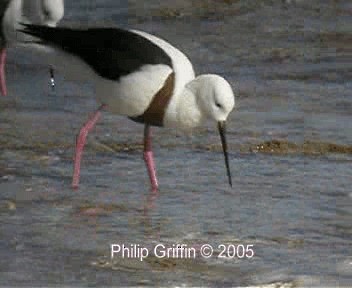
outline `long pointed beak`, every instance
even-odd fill
[[[55,89],[55,80],[54,73],[54,69],[51,65],[49,69],[50,77],[50,82],[52,90],[53,92]]]
[[[224,121],[219,121],[218,124],[218,128],[221,140],[223,151],[227,173],[229,184],[232,188],[232,181],[229,163],[227,148],[226,135],[226,122]]]

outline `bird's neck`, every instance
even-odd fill
[[[198,80],[194,79],[187,84],[181,92],[174,96],[171,100],[168,108],[165,115],[164,122],[164,126],[169,127],[178,128],[184,130],[190,130],[195,128],[201,125],[204,121],[204,116],[199,107],[197,91],[197,81]]]

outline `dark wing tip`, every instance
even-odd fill
[[[41,39],[42,40],[24,41],[24,43],[28,42],[42,44],[47,41],[45,41],[45,37],[42,36],[46,35],[50,27],[39,25],[30,24],[22,22],[19,22],[20,25],[24,27],[16,30],[25,34],[33,36]]]

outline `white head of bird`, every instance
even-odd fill
[[[233,110],[235,103],[235,98],[232,89],[230,85],[225,79],[218,75],[210,74],[207,74],[199,76],[188,84],[187,87],[194,93],[199,107],[202,112],[207,119],[211,119],[217,121],[217,122],[226,120],[229,114]]]
[[[197,77],[186,85],[185,90],[190,92],[188,93],[184,92],[185,96],[191,96],[194,100],[196,105],[193,109],[188,107],[188,112],[193,117],[198,115],[198,120],[193,119],[193,125],[198,125],[208,120],[215,120],[218,124],[218,129],[221,141],[229,183],[232,187],[232,182],[227,149],[226,134],[226,120],[229,114],[233,109],[235,105],[235,97],[232,89],[229,83],[225,79],[218,75],[210,74],[205,74]],[[183,115],[184,119],[188,116],[185,112]]]
[[[218,75],[212,74],[205,74],[197,77],[186,84],[184,90],[175,101],[178,101],[175,108],[177,117],[178,127],[185,130],[191,129],[200,126],[209,120],[220,122],[225,122],[229,114],[233,109],[235,105],[235,97],[232,89],[229,83],[225,79]],[[172,126],[172,113],[169,113],[170,119],[165,118],[166,126]]]
[[[56,26],[56,23],[63,17],[64,13],[64,0],[32,0],[28,1],[22,1],[22,14],[28,22],[35,24],[41,24],[51,26]]]
[[[56,23],[59,22],[64,15],[64,1],[62,0],[42,0],[42,10],[41,8],[42,13],[41,17],[43,17],[42,19],[42,23],[44,23],[49,26],[56,26]]]

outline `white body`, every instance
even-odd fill
[[[202,75],[195,78],[195,74],[191,63],[187,57],[179,50],[167,42],[155,36],[142,31],[132,30],[132,32],[136,33],[146,38],[159,46],[171,57],[175,74],[175,85],[172,97],[170,101],[165,114],[163,123],[165,127],[171,127],[186,130],[194,128],[203,124],[206,119],[213,118],[217,121],[225,121],[229,113],[233,110],[235,103],[234,95],[231,87],[227,81],[218,75]],[[154,96],[162,87],[165,81],[172,71],[167,65],[146,65],[141,69],[131,74],[121,78],[118,82],[108,80],[100,78],[96,83],[96,91],[97,99],[102,103],[107,104],[107,108],[110,112],[128,116],[139,116],[147,109]],[[222,104],[222,110],[212,106],[215,99]]]
[[[149,65],[143,66],[141,70],[121,78],[118,82],[107,80],[99,79],[96,84],[96,92],[98,100],[108,106],[108,110],[114,113],[129,116],[139,116],[147,109],[154,96],[162,87],[165,81],[173,70],[169,66],[160,64],[161,65]],[[188,58],[180,51],[165,41],[153,35],[141,31],[133,30],[131,31],[148,39],[164,49],[171,57],[175,74],[175,85],[173,93],[175,95],[180,94],[184,88],[185,84],[194,79],[195,75],[192,65]],[[171,101],[168,108],[171,114],[175,109],[175,102]],[[114,97],[111,96],[111,91],[114,91]]]
[[[201,75],[196,78],[192,65],[188,58],[179,50],[167,42],[153,35],[141,31],[131,30],[131,32],[139,34],[162,48],[172,59],[173,71],[169,66],[161,64],[157,65],[144,65],[139,70],[122,77],[117,81],[110,80],[102,77],[95,73],[93,69],[80,58],[57,49],[39,45],[39,49],[46,52],[48,61],[63,72],[65,79],[87,80],[95,84],[97,100],[102,104],[107,104],[106,110],[116,114],[133,117],[142,115],[149,106],[154,96],[163,86],[170,73],[175,72],[175,84],[173,93],[163,119],[164,126],[187,130],[202,125],[206,119],[212,119],[216,121],[225,121],[229,113],[233,110],[235,102],[234,95],[231,87],[227,81],[218,75]]]

